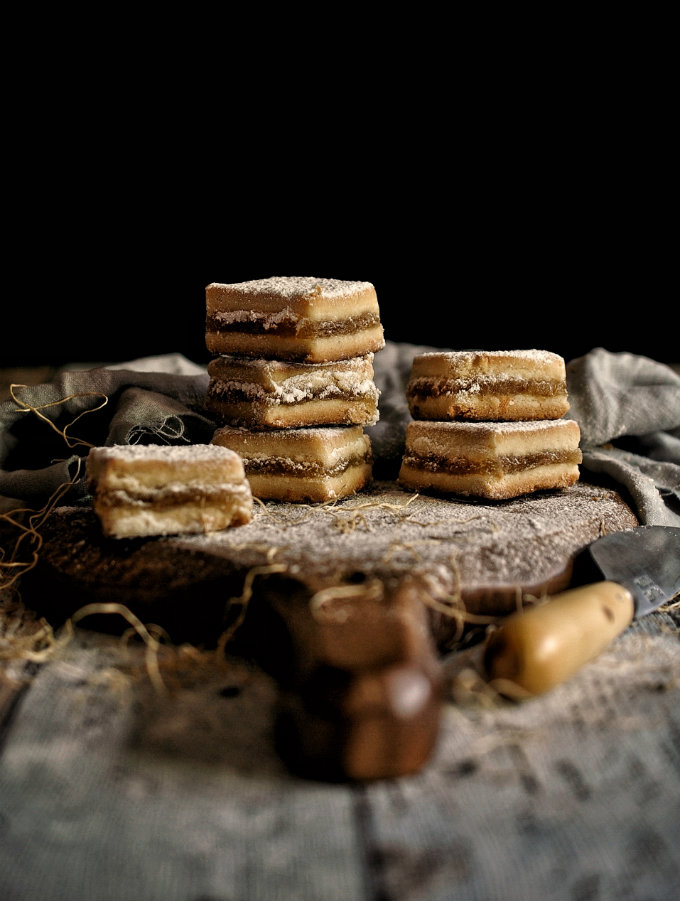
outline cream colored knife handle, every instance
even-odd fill
[[[538,606],[510,615],[489,637],[485,651],[484,661],[488,677],[503,694],[518,697],[541,694],[567,680],[584,664],[593,659],[631,623],[634,613],[634,600],[627,588],[610,581],[604,581],[566,591],[547,600]]]

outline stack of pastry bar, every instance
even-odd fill
[[[208,366],[209,382],[205,403],[220,425],[211,442],[235,450],[241,457],[254,496],[260,499],[321,502],[346,496],[364,487],[372,477],[371,443],[363,428],[378,420],[378,391],[374,382],[373,355],[385,345],[375,288],[368,282],[308,277],[274,277],[231,284],[212,283],[206,287],[206,347],[213,357]]]
[[[569,408],[564,359],[557,354],[540,350],[470,351],[422,353],[414,357],[406,393],[412,420],[407,427],[405,449],[399,474],[399,483],[411,489],[442,494],[467,495],[495,500],[506,499],[540,490],[566,488],[578,481],[581,458],[579,425],[574,421],[562,418]]]

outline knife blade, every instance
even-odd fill
[[[487,678],[501,693],[518,699],[544,693],[570,678],[582,666],[595,658],[637,618],[647,615],[680,593],[680,528],[668,526],[640,526],[633,529],[609,534],[593,541],[574,559],[571,587],[535,606],[509,615],[488,637],[482,657]]]

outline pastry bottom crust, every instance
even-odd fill
[[[186,501],[175,505],[169,505],[162,501],[157,505],[152,501],[141,502],[133,498],[126,502],[120,499],[114,506],[104,497],[95,501],[95,511],[99,518],[103,534],[115,538],[129,538],[185,534],[198,534],[212,532],[247,523],[251,520],[252,502],[251,494],[246,486],[213,495],[208,499],[206,494],[198,494],[193,502]]]
[[[402,486],[415,490],[443,494],[453,494],[465,496],[472,496],[495,500],[509,499],[540,490],[567,488],[577,483],[580,474],[578,464],[550,464],[531,467],[516,472],[483,474],[458,474],[442,471],[435,471],[419,467],[412,461],[404,460],[399,473],[399,482]]]

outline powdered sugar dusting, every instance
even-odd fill
[[[419,352],[418,357],[429,358],[440,358],[452,360],[461,360],[469,362],[481,361],[485,358],[495,358],[502,359],[512,357],[517,357],[531,361],[545,363],[558,362],[564,360],[561,356],[553,352],[541,349],[522,349],[518,350],[493,350],[437,351]]]
[[[230,460],[235,456],[234,452],[227,448],[210,444],[174,445],[141,445],[117,445],[97,447],[90,450],[91,458],[103,461],[150,461],[159,460],[170,462],[188,462]]]
[[[378,578],[388,587],[406,575],[420,578],[434,601],[457,609],[490,617],[514,611],[518,603],[568,587],[573,556],[603,534],[635,528],[638,520],[616,491],[581,482],[569,489],[538,493],[509,501],[489,502],[442,499],[417,495],[385,480],[351,497],[323,504],[256,502],[250,522],[217,533],[154,538],[135,549],[100,541],[93,510],[79,507],[57,508],[44,524],[43,563],[71,586],[71,591],[80,598],[136,601],[141,614],[156,598],[165,608],[171,584],[183,595],[187,626],[194,624],[197,609],[240,592],[245,579],[254,567],[272,568],[306,592]],[[456,644],[457,618],[432,610],[432,632],[439,645]],[[254,593],[267,593],[267,579],[254,579]]]
[[[220,533],[206,538],[190,539],[186,547],[195,547],[242,563],[246,568],[273,562],[285,564],[287,573],[305,583],[337,584],[360,574],[389,582],[407,574],[420,575],[437,597],[459,597],[470,612],[504,613],[515,607],[518,591],[541,591],[544,585],[568,580],[570,561],[575,553],[605,532],[636,527],[636,517],[615,492],[581,482],[570,489],[546,492],[502,502],[481,502],[420,496],[401,489],[392,482],[376,482],[373,488],[329,506],[271,503],[256,506],[251,523],[238,529],[238,534]]]
[[[327,297],[345,297],[349,295],[361,293],[374,288],[370,282],[360,281],[350,281],[333,278],[327,278],[295,276],[274,276],[272,277],[229,284],[212,283],[208,288],[222,287],[247,295],[267,294],[289,299],[300,297],[305,297],[321,294]]]
[[[570,431],[576,432],[576,423],[572,420],[563,419],[551,420],[522,421],[441,421],[415,420],[409,424],[409,429],[444,433],[450,432],[454,435],[470,434],[489,435],[493,434],[512,435],[518,433],[545,431],[549,432]]]

